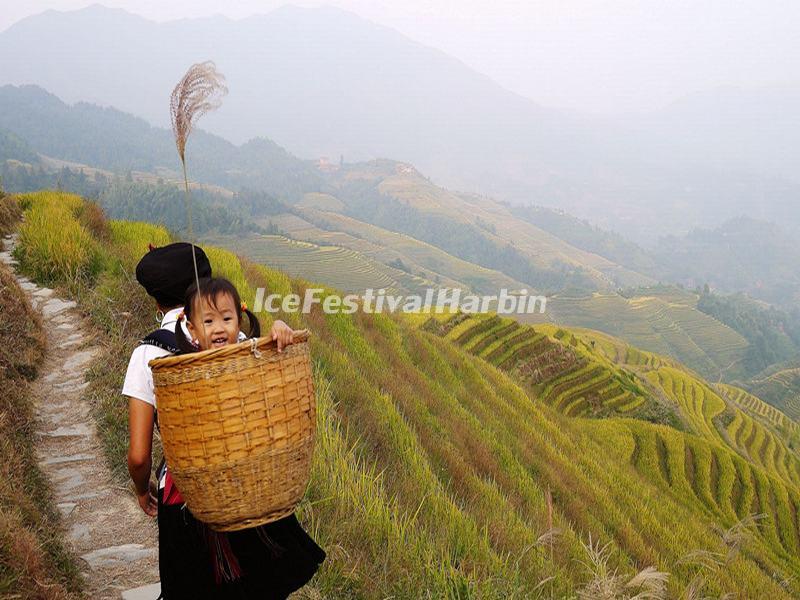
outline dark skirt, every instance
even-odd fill
[[[214,571],[214,552],[209,546],[203,524],[196,520],[184,505],[162,505],[162,490],[159,490],[158,520],[159,534],[159,567],[161,583],[161,596],[164,600],[285,599],[289,594],[305,585],[313,576],[327,555],[303,529],[294,514],[261,527],[262,536],[255,528],[226,534],[241,571],[241,577],[235,581],[216,583]]]

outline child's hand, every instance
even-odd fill
[[[281,320],[277,320],[273,322],[271,330],[271,340],[277,340],[277,346],[278,352],[282,352],[283,347],[293,343],[294,330],[289,327],[286,323]]]

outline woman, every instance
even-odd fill
[[[157,484],[151,481],[151,458],[153,430],[157,424],[155,392],[149,360],[178,352],[174,329],[182,311],[185,291],[195,280],[195,259],[199,278],[211,277],[211,267],[203,250],[196,246],[193,260],[191,244],[176,243],[149,250],[136,267],[136,279],[154,299],[161,318],[161,327],[144,338],[131,355],[122,392],[129,400],[129,436],[128,469],[135,486],[139,505],[146,514],[158,517],[159,537],[159,570],[161,582],[161,598],[168,600],[182,599],[267,598],[283,599],[309,581],[325,557],[325,553],[301,527],[294,514],[261,527],[228,534],[217,534],[192,517],[173,485],[167,468],[158,469]],[[273,322],[270,336],[277,341],[278,350],[293,342],[293,330],[281,320]]]

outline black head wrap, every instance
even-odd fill
[[[192,256],[192,244],[180,242],[157,248],[152,248],[139,262],[136,268],[136,279],[157,302],[161,307],[168,308],[183,305],[186,290],[195,280],[195,275]],[[201,247],[195,246],[195,253],[199,278],[211,277],[211,267],[207,257]]]

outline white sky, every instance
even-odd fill
[[[514,91],[547,105],[587,112],[612,113],[655,109],[688,94],[725,85],[752,87],[767,85],[800,86],[800,2],[793,0],[497,0],[482,1],[470,0],[331,0],[327,2],[397,30],[422,43],[443,50]],[[102,0],[102,4],[121,8],[157,21],[222,14],[235,19],[267,12],[287,2],[278,0]],[[86,0],[0,0],[0,31],[22,18],[48,9],[71,10],[94,3]],[[295,0],[293,4],[312,7],[323,3]]]

